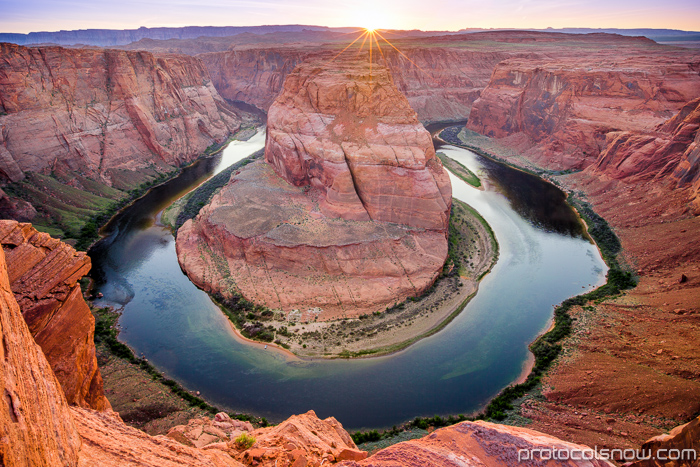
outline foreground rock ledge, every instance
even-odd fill
[[[398,91],[386,69],[357,62],[303,64],[287,77],[283,92],[270,109],[264,162],[256,162],[233,174],[230,181],[194,219],[184,224],[177,234],[178,260],[192,281],[205,290],[228,298],[239,292],[247,299],[286,312],[313,310],[320,320],[355,316],[381,310],[427,289],[437,278],[447,257],[447,231],[451,201],[450,180],[434,151],[430,134],[423,128],[404,96]]]

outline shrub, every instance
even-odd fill
[[[236,439],[235,437],[234,443],[237,448],[241,450],[247,450],[255,444],[256,440],[253,436],[249,435],[246,433],[241,433]]]

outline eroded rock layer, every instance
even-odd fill
[[[150,53],[92,49],[66,49],[58,47],[30,48],[1,43],[0,51],[0,180],[20,181],[26,171],[47,173],[59,168],[98,180],[111,186],[124,170],[133,171],[149,167],[177,166],[196,158],[211,144],[224,141],[231,131],[238,128],[240,120],[228,107],[211,84],[206,70],[198,59],[186,56],[155,56]]]
[[[522,141],[520,148],[528,159],[543,167],[560,170],[585,168],[595,162],[606,142],[606,134],[612,131],[649,132],[673,115],[689,101],[697,97],[700,92],[700,76],[697,71],[700,61],[700,57],[691,53],[663,49],[657,50],[619,49],[619,54],[614,56],[604,49],[581,56],[574,53],[556,58],[511,59],[501,62],[495,67],[489,84],[474,104],[467,127],[484,135],[499,138],[520,136]]]
[[[76,466],[81,442],[62,390],[41,349],[34,341],[23,319],[11,288],[4,252],[0,250],[0,457],[0,465],[9,466]]]
[[[375,311],[420,292],[432,283],[441,269],[447,255],[447,243],[444,231],[438,230],[412,229],[406,226],[368,220],[357,221],[326,217],[320,208],[325,195],[320,189],[309,190],[291,185],[277,175],[269,164],[257,161],[233,176],[228,184],[196,218],[185,223],[177,233],[178,260],[192,281],[205,290],[227,296],[239,291],[249,300],[286,311],[295,309],[322,308],[322,317],[354,316],[371,311]]]
[[[203,289],[228,296],[239,290],[247,299],[286,311],[320,307],[321,318],[353,316],[376,310],[422,292],[435,281],[448,253],[446,236],[451,198],[450,179],[435,155],[429,133],[423,128],[403,95],[396,89],[386,69],[363,63],[327,63],[301,65],[287,79],[283,92],[269,111],[265,158],[268,163],[257,162],[234,174],[230,181],[199,215],[180,229],[177,243],[178,259],[190,278]]]
[[[70,404],[101,410],[109,409],[110,405],[104,395],[102,378],[97,363],[94,341],[94,330],[95,322],[90,310],[82,296],[81,289],[77,281],[87,274],[91,266],[89,257],[84,252],[77,252],[69,245],[35,230],[31,225],[9,220],[0,220],[0,243],[5,251],[11,288],[22,311],[23,316],[35,341],[42,349]]]
[[[659,182],[670,181],[678,188],[689,188],[695,213],[700,215],[700,97],[689,102],[672,118],[651,132],[608,132],[605,148],[589,171],[600,176],[631,183],[655,180]]]
[[[550,466],[582,466],[593,467],[614,466],[612,463],[594,458],[594,452],[588,447],[567,442],[529,429],[479,421],[475,422],[464,422],[437,430],[423,438],[400,443],[381,450],[367,459],[359,462],[344,462],[338,465],[346,467],[403,467],[504,466],[527,465]]]

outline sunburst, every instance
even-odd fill
[[[330,60],[332,62],[344,53],[360,40],[362,41],[356,53],[356,57],[361,54],[366,44],[368,44],[370,76],[370,83],[372,78],[373,55],[375,46],[382,58],[386,62],[386,58],[380,44],[380,39],[387,45],[391,47],[410,63],[427,76],[431,76],[419,66],[385,37],[382,33],[388,34],[389,32],[375,27],[366,27],[364,28],[347,34],[355,34],[360,33],[357,37]]]

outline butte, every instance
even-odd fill
[[[448,252],[447,234],[451,202],[450,178],[435,154],[431,138],[385,68],[355,61],[302,63],[286,79],[283,90],[269,109],[264,161],[259,160],[233,173],[230,180],[201,212],[182,226],[177,235],[177,252],[180,265],[197,287],[228,298],[238,293],[248,300],[283,312],[312,310],[320,320],[350,317],[377,311],[422,293],[433,284],[443,268]]]

